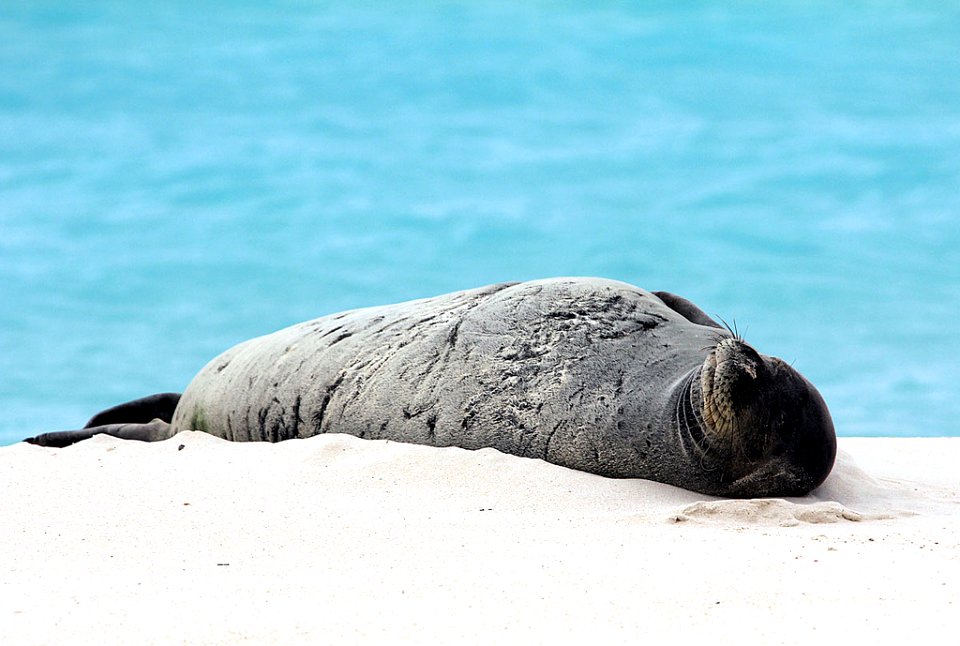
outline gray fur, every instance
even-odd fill
[[[677,484],[688,483],[690,470],[680,437],[675,431],[675,394],[684,377],[703,362],[704,348],[714,343],[719,330],[692,323],[649,292],[621,282],[597,279],[555,279],[513,284],[501,284],[398,305],[365,309],[315,319],[238,345],[210,362],[186,389],[172,421],[173,430],[198,429],[232,440],[280,440],[332,432],[436,446],[491,447],[510,454],[539,458],[561,465],[608,476],[649,478]]]
[[[240,344],[207,363],[181,396],[170,393],[128,402],[94,418],[112,425],[41,435],[28,441],[59,447],[100,432],[146,440],[164,439],[182,430],[200,430],[234,441],[275,441],[332,433],[436,446],[495,449],[606,476],[650,479],[714,495],[803,495],[821,483],[832,467],[836,446],[830,414],[815,388],[781,360],[761,355],[684,298],[665,292],[649,292],[622,282],[591,278],[563,278],[497,285],[389,306],[356,310],[315,319]]]

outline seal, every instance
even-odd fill
[[[650,292],[619,281],[593,278],[560,278],[494,285],[401,304],[355,310],[318,318],[239,344],[211,361],[199,372],[180,397],[167,394],[118,406],[92,419],[106,423],[79,430],[44,434],[28,440],[41,445],[64,445],[98,433],[143,440],[161,440],[183,430],[199,430],[234,441],[275,441],[334,433],[436,446],[487,447],[609,477],[650,479],[710,495],[740,497],[804,495],[821,484],[832,468],[836,451],[834,427],[826,405],[814,386],[781,359],[760,354],[737,334],[714,321],[689,300],[667,292]]]

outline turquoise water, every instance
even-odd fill
[[[156,391],[180,390],[207,360],[240,340],[336,310],[425,296],[500,281],[563,275],[600,275],[682,294],[737,325],[761,351],[789,359],[822,390],[843,435],[959,435],[960,193],[960,8],[945,2],[759,3],[452,2],[282,3],[222,2],[13,2],[0,6],[0,444],[44,430],[77,427],[99,408]]]

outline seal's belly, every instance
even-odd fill
[[[186,389],[173,420],[173,428],[202,430],[232,440],[276,441],[332,432],[438,446],[487,447],[596,472],[643,477],[651,474],[637,471],[637,455],[660,451],[668,425],[666,396],[690,369],[699,365],[715,331],[687,321],[648,292],[620,282],[596,279],[554,279],[516,284],[504,284],[390,306],[351,311],[310,321],[240,344],[210,362]]]

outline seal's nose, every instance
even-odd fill
[[[739,339],[728,338],[720,341],[714,350],[716,364],[718,372],[722,371],[729,374],[736,374],[756,379],[758,372],[758,368],[761,364],[761,357],[751,346]]]

